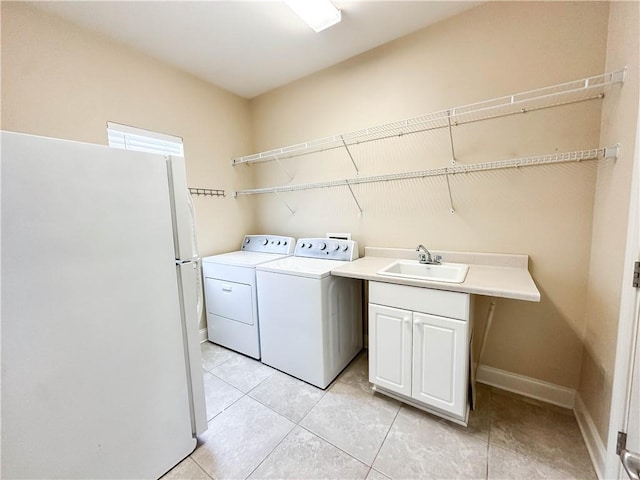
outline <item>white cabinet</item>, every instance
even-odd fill
[[[469,294],[436,290],[370,281],[369,302],[369,379],[376,387],[377,391],[461,423],[466,423],[468,408],[469,365],[469,342],[471,335],[471,299]]]
[[[468,377],[468,354],[467,341],[468,323],[464,321],[419,313],[413,313],[413,367],[411,397],[432,406],[459,416],[466,414],[466,408]]]
[[[405,310],[370,304],[369,309],[369,369],[370,376],[369,381],[375,384],[404,395],[411,396],[412,332],[412,313]]]

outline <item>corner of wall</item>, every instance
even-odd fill
[[[606,453],[606,448],[600,437],[598,430],[588,410],[585,405],[579,392],[577,392],[575,399],[575,405],[573,411],[587,448],[589,454],[598,478],[601,480],[604,478]]]
[[[605,445],[607,440],[613,388],[613,375],[620,315],[620,308],[629,207],[631,195],[631,181],[636,134],[639,76],[638,58],[640,54],[639,37],[639,2],[610,2],[607,37],[606,71],[614,71],[628,66],[626,78],[623,85],[611,88],[604,100],[600,126],[600,147],[621,143],[620,153],[616,161],[601,161],[599,165],[594,204],[594,214],[583,339],[584,348],[581,374],[578,389],[576,415],[595,462],[600,468],[599,476],[604,471]]]

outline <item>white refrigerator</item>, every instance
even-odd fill
[[[200,269],[193,241],[194,221],[190,213],[183,158],[113,149],[108,147],[7,132],[1,132],[1,438],[0,477],[5,478],[46,478],[121,479],[158,478],[194,450],[197,435],[207,429],[198,328]]]

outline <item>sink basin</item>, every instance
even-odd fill
[[[416,260],[399,260],[377,272],[377,274],[387,276],[406,278],[452,283],[461,283],[465,281],[469,266],[465,264],[451,263],[444,263],[437,265],[425,264],[421,264]]]

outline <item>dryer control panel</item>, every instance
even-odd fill
[[[350,240],[319,238],[302,238],[297,240],[294,255],[298,257],[307,257],[331,260],[353,261],[359,258],[358,246],[357,242]]]
[[[281,236],[269,235],[246,235],[243,240],[241,250],[258,252],[291,255],[293,254],[296,243],[294,238]]]

